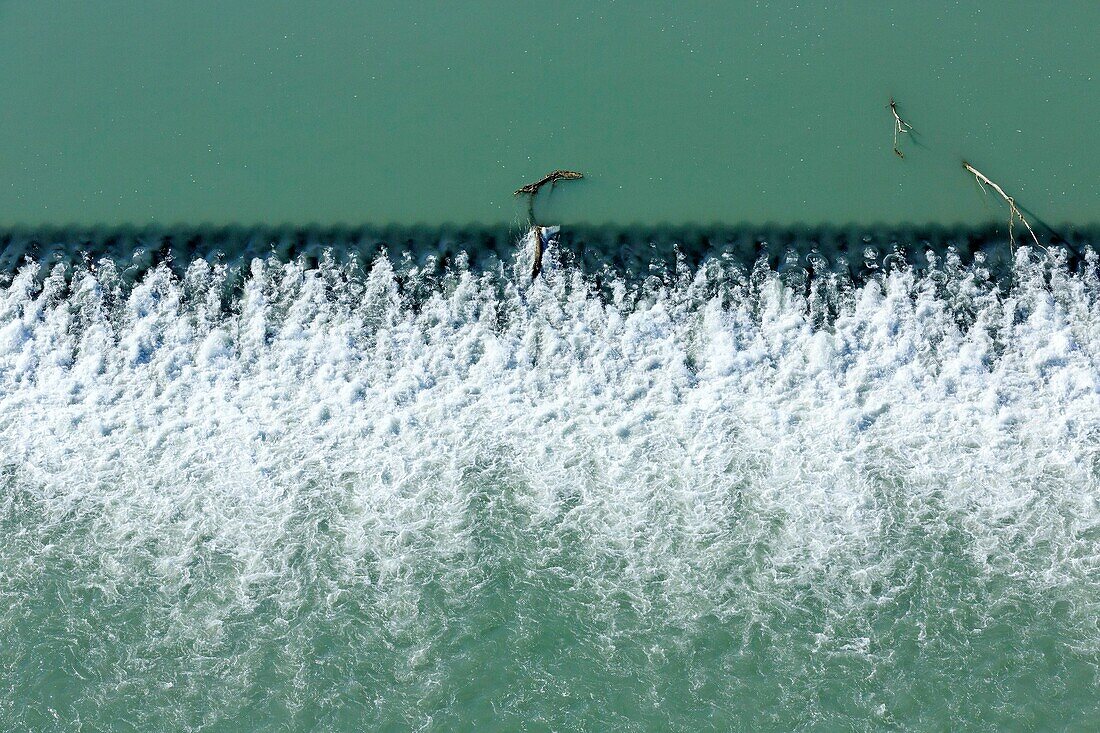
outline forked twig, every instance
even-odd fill
[[[901,118],[898,112],[895,100],[891,97],[889,104],[890,109],[895,121],[894,127],[893,148],[893,152],[900,158],[904,159],[905,156],[898,146],[899,134],[915,131],[913,127]]]
[[[1001,187],[964,160],[962,166],[975,177],[979,185],[985,190],[985,185],[991,186],[1010,206],[1010,213],[1008,229],[1010,244],[1014,244],[1012,230],[1014,219],[1018,217],[1028,231],[1037,246],[1042,246],[1027,220],[1016,205],[1013,198],[1006,193]]]

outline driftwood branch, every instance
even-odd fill
[[[544,247],[543,231],[541,227],[536,224],[531,226],[530,233],[533,237],[534,253],[531,275],[532,282],[540,275],[542,268],[542,263]]]
[[[534,196],[543,186],[550,184],[552,188],[558,181],[567,180],[575,180],[583,178],[583,174],[575,171],[565,170],[555,170],[538,180],[530,184],[523,186],[515,191],[513,195],[521,195],[526,194]]]
[[[984,191],[986,184],[997,192],[1010,206],[1009,227],[1008,231],[1010,243],[1014,244],[1012,232],[1013,222],[1017,217],[1021,221],[1037,246],[1042,246],[1027,220],[1016,205],[1013,198],[1006,193],[1001,187],[967,162],[963,161],[962,165],[968,172],[974,175],[979,185]]]
[[[894,118],[893,152],[900,158],[904,159],[905,156],[899,147],[899,135],[914,131],[914,128],[900,117],[895,100],[891,97],[889,107]]]
[[[543,229],[537,222],[534,209],[535,199],[540,189],[544,186],[549,184],[552,189],[557,182],[565,180],[577,180],[583,178],[583,174],[576,171],[558,169],[551,172],[537,181],[523,186],[515,191],[514,195],[528,195],[528,213],[530,232],[534,239],[534,258],[531,275],[532,281],[538,277],[542,269],[542,261],[544,249],[546,242],[544,238]]]

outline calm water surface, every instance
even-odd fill
[[[684,3],[633,2],[473,3],[112,2],[0,3],[0,223],[372,223],[511,222],[523,216],[510,191],[555,167],[573,167],[590,174],[588,183],[560,188],[542,211],[561,222],[970,223],[1004,218],[1001,203],[983,194],[959,166],[965,156],[1045,221],[1097,222],[1100,150],[1089,138],[1100,112],[1100,5],[1094,2]],[[905,162],[891,153],[890,95],[921,136],[904,142]]]

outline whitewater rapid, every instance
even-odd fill
[[[718,263],[635,282],[594,283],[581,271],[554,265],[532,284],[525,270],[472,271],[459,263],[440,276],[379,258],[364,270],[326,260],[314,267],[257,258],[238,283],[222,268],[198,259],[180,277],[161,265],[127,286],[109,261],[86,267],[25,265],[0,287],[0,596],[0,632],[11,635],[32,616],[27,593],[53,571],[94,594],[96,607],[109,607],[138,592],[157,632],[140,643],[213,654],[248,614],[269,610],[276,626],[309,604],[335,623],[350,602],[365,625],[405,651],[387,680],[442,672],[434,652],[446,624],[502,577],[592,620],[596,647],[613,650],[619,634],[712,623],[744,641],[796,624],[810,649],[889,664],[878,610],[900,606],[892,623],[915,645],[938,633],[907,594],[936,585],[941,562],[966,568],[958,592],[979,602],[976,624],[997,624],[998,606],[1043,600],[1076,653],[1094,654],[1100,642],[1100,278],[1091,252],[1078,272],[1043,253],[1019,249],[1011,282],[992,282],[980,266],[947,258],[920,272],[898,263],[862,283]],[[241,657],[229,666],[246,677],[254,662]],[[818,608],[816,621],[801,617],[797,608]]]

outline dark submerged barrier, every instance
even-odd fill
[[[423,268],[444,270],[461,258],[474,270],[493,269],[511,261],[525,230],[521,227],[501,225],[459,227],[394,227],[185,227],[113,228],[59,227],[0,231],[0,275],[10,275],[29,259],[47,266],[58,263],[91,265],[105,257],[115,263],[127,281],[164,262],[179,274],[195,259],[221,262],[238,271],[258,256],[313,264],[328,256],[339,262],[370,262],[383,252]],[[940,256],[953,251],[966,264],[980,254],[994,278],[1010,271],[1011,253],[1004,227],[874,226],[779,227],[775,226],[597,226],[563,226],[553,256],[593,274],[613,275],[632,280],[674,270],[679,264],[693,270],[711,258],[750,266],[762,259],[778,270],[801,268],[812,278],[818,269],[849,275],[857,281],[900,260],[919,270],[927,265],[926,251]],[[1100,225],[1049,229],[1039,236],[1044,246],[1063,248],[1071,270],[1078,266],[1087,247],[1100,243]]]

